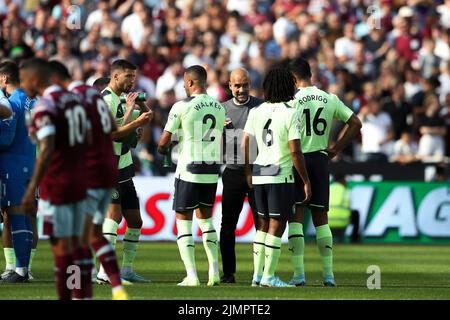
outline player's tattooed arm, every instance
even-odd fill
[[[28,185],[27,190],[22,200],[22,205],[25,213],[30,214],[35,214],[35,191],[46,171],[48,167],[51,162],[52,155],[54,150],[55,140],[55,135],[49,135],[39,140],[39,150],[40,150],[32,177]]]
[[[339,135],[340,137],[335,144],[328,147],[327,151],[330,159],[332,159],[344,149],[357,135],[360,132],[362,125],[361,121],[354,113],[347,122],[347,129],[343,128]]]
[[[298,139],[288,141],[292,160],[295,168],[300,176],[304,184],[305,199],[303,200],[303,204],[309,201],[311,197],[311,186],[308,174],[306,169],[304,157],[301,149],[300,140]]]
[[[146,102],[142,101],[138,101],[140,102],[136,102],[136,105],[140,108],[141,112],[142,113],[150,111],[150,108],[147,106]]]
[[[127,109],[125,113],[123,121],[123,125],[130,123],[132,114],[135,109],[134,108],[136,103],[135,101],[139,94],[135,92],[131,92],[126,95],[126,107]]]
[[[157,150],[160,154],[164,155],[169,152],[171,147],[171,143],[172,133],[168,132],[169,131],[164,131],[161,136],[160,139]]]
[[[112,132],[112,137],[114,141],[121,141],[124,139],[126,139],[129,135],[131,133],[139,127],[151,121],[153,117],[153,113],[151,110],[142,114],[135,120],[127,124],[117,128],[118,129]]]
[[[5,106],[0,104],[0,119],[6,119],[11,117],[12,116],[12,112],[11,109]]]

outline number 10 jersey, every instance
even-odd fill
[[[77,202],[83,200],[86,196],[87,183],[85,154],[87,146],[86,134],[88,126],[88,117],[80,99],[77,95],[54,85],[46,89],[42,97],[37,101],[32,113],[32,119],[29,130],[39,140],[54,135],[54,148],[50,164],[39,185],[40,198],[55,205],[59,205]]]

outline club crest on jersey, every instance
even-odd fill
[[[119,199],[119,192],[116,190],[114,190],[112,194],[112,199],[116,200]]]
[[[118,107],[116,115],[116,118],[120,118],[124,117],[124,113],[123,111],[122,104],[119,104]]]

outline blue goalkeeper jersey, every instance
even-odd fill
[[[0,172],[7,173],[9,177],[14,177],[14,179],[30,179],[34,168],[36,157],[36,146],[30,141],[26,120],[26,116],[34,106],[35,100],[28,98],[23,90],[19,88],[14,91],[8,99],[13,112],[12,118],[0,120]]]

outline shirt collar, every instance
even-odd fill
[[[71,91],[75,88],[84,84],[82,81],[76,80],[74,82],[73,80],[70,84],[69,83],[68,90]]]
[[[47,87],[44,91],[42,96],[46,96],[50,94],[58,91],[62,91],[62,88],[58,85],[52,85],[48,87]]]
[[[233,103],[236,105],[240,106],[245,105],[250,101],[251,97],[250,94],[248,98],[244,103],[239,103],[233,96]]]

